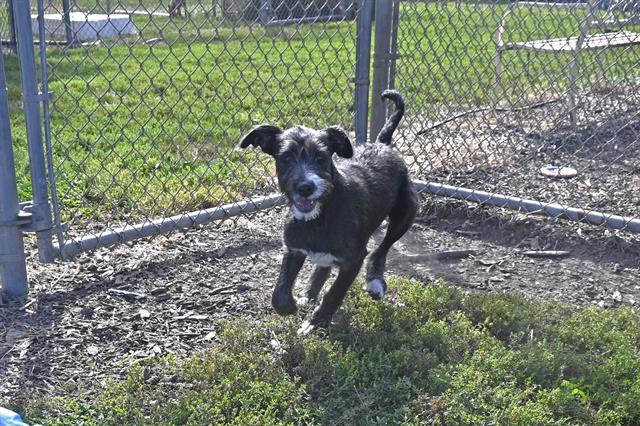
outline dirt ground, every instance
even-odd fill
[[[287,209],[279,208],[253,215],[251,219],[241,218],[122,246],[79,255],[75,261],[44,265],[29,261],[31,291],[27,300],[5,302],[0,308],[0,376],[4,378],[0,391],[0,401],[8,399],[21,390],[29,389],[44,393],[69,392],[90,392],[93,385],[123,376],[132,363],[159,355],[187,356],[217,340],[218,320],[270,313],[269,296],[277,275],[281,250],[280,233]],[[640,240],[628,233],[615,234],[602,228],[504,212],[464,203],[446,203],[437,197],[425,196],[422,212],[412,229],[394,248],[389,257],[388,273],[409,276],[428,284],[439,277],[467,291],[517,291],[533,297],[550,298],[577,305],[597,305],[605,307],[640,303]],[[526,250],[567,250],[567,255],[551,258],[528,257]],[[301,291],[309,271],[306,267],[296,290]],[[382,228],[372,240],[381,240]]]

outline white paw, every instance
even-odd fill
[[[308,297],[302,296],[298,297],[295,297],[296,301],[296,304],[299,306],[303,306],[311,303],[311,302]]]
[[[380,279],[375,279],[368,281],[365,285],[363,289],[373,298],[378,300],[383,298],[385,294],[386,284]]]
[[[297,330],[297,334],[300,336],[308,335],[310,333],[316,328],[315,325],[311,324],[310,321],[306,321],[302,323],[301,327]]]

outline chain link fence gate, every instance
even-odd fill
[[[106,9],[125,16],[127,32],[114,37],[98,34],[96,39],[51,45],[40,56],[41,73],[37,73],[34,53],[20,55],[24,108],[30,131],[15,133],[19,193],[34,198],[28,209],[39,221],[31,230],[38,231],[41,259],[66,258],[83,251],[258,210],[282,203],[273,176],[273,165],[257,153],[236,151],[237,141],[252,125],[268,121],[284,126],[302,123],[318,127],[336,123],[355,132],[355,140],[365,142],[371,96],[371,134],[376,134],[386,115],[377,95],[387,86],[396,87],[406,96],[408,111],[397,142],[422,190],[448,197],[637,231],[638,173],[636,155],[640,126],[637,113],[638,51],[635,35],[636,3],[512,3],[471,1],[430,2],[378,0],[375,9],[375,45],[370,66],[373,0],[360,2],[295,0],[144,1],[83,2],[72,1],[70,10],[101,15]],[[543,178],[538,171],[546,166],[575,168],[578,177],[565,180]],[[600,34],[613,34],[620,45],[589,47]],[[27,146],[38,162],[29,169],[19,167]],[[28,25],[28,0],[14,0],[20,7],[22,27]],[[43,47],[48,38],[46,24],[41,18],[38,37]],[[116,26],[100,20],[87,24],[97,29]],[[46,121],[33,122],[42,106]],[[578,49],[557,49],[561,40]],[[35,3],[41,12],[49,7],[42,1]],[[373,71],[371,95],[368,87],[371,67]],[[12,110],[11,123],[20,121]]]

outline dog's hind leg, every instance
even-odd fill
[[[323,266],[315,266],[315,267],[309,280],[309,286],[307,290],[306,295],[308,301],[313,301],[317,300],[319,293],[329,277],[331,272],[331,267]]]
[[[404,235],[411,226],[416,215],[418,207],[417,195],[408,180],[401,190],[397,200],[389,215],[387,231],[383,240],[377,248],[370,255],[367,262],[366,283],[363,289],[368,292],[371,297],[375,299],[380,299],[384,296],[387,287],[384,276],[387,254],[392,245]]]

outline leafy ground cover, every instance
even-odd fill
[[[124,380],[110,383],[98,390],[79,395],[69,394],[47,399],[26,399],[9,406],[24,413],[29,420],[47,425],[184,424],[432,424],[463,425],[490,424],[520,425],[637,424],[640,420],[640,315],[632,309],[573,308],[554,302],[527,299],[515,294],[466,294],[440,282],[430,285],[399,278],[391,280],[389,299],[383,303],[372,301],[359,291],[353,291],[327,335],[300,338],[294,332],[302,316],[291,321],[270,316],[225,323],[221,339],[209,349],[183,360],[169,357],[148,360],[134,366]]]

